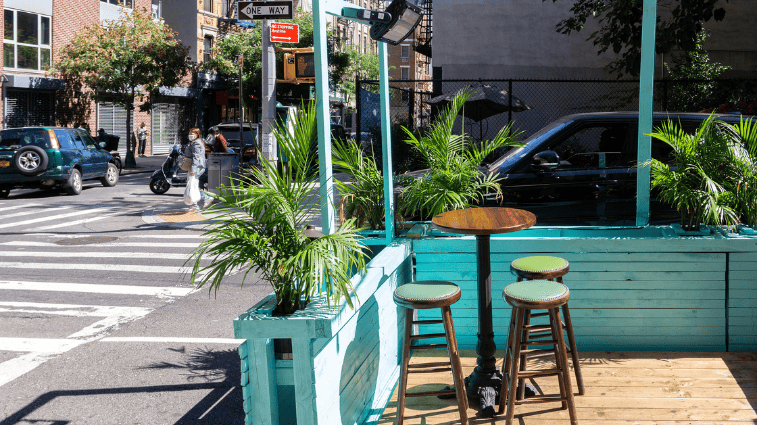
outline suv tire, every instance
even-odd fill
[[[82,177],[80,171],[77,169],[72,169],[68,180],[64,188],[67,194],[72,195],[79,195],[82,190]]]
[[[112,163],[109,163],[107,168],[106,175],[101,178],[100,180],[103,186],[107,187],[111,187],[115,186],[118,182],[119,178],[119,171],[116,165]]]
[[[17,150],[14,156],[13,161],[14,165],[22,175],[31,176],[37,175],[46,170],[48,165],[49,159],[47,153],[41,147],[31,145],[29,146],[25,146]]]

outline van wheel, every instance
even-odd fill
[[[80,171],[77,169],[72,169],[68,180],[64,188],[67,194],[72,195],[79,195],[82,190],[82,177]]]
[[[47,153],[42,148],[32,145],[25,146],[17,150],[13,159],[14,165],[21,174],[27,176],[34,176],[47,169],[49,159]]]
[[[105,176],[100,179],[102,184],[106,187],[112,187],[116,185],[119,179],[119,174],[117,166],[113,163],[109,163],[107,171]]]
[[[8,198],[10,190],[8,189],[2,189],[4,190],[0,190],[0,199]]]

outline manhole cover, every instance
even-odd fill
[[[92,236],[88,237],[70,238],[57,241],[55,243],[59,245],[84,245],[104,243],[115,241],[119,237],[107,236]]]

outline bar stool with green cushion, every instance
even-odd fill
[[[548,402],[561,402],[562,408],[568,410],[571,424],[577,424],[577,420],[566,348],[559,308],[567,303],[570,296],[570,290],[561,283],[545,280],[513,282],[503,290],[503,299],[513,307],[511,315],[507,347],[503,365],[503,383],[500,395],[499,414],[504,413],[507,406],[506,425],[512,425],[515,405]],[[516,393],[521,381],[526,379],[547,376],[557,376],[560,396],[538,396],[519,400]],[[548,328],[551,336],[550,340],[527,341],[525,330],[529,326],[525,324],[526,313],[533,309],[548,310],[549,320]],[[555,358],[555,368],[530,370],[519,367],[522,354],[546,354],[547,352]],[[529,347],[551,345],[551,349],[534,349]]]
[[[529,256],[517,259],[512,262],[510,268],[511,272],[517,276],[517,281],[530,280],[554,280],[563,284],[563,276],[569,272],[569,262],[563,258],[552,256]],[[562,307],[565,322],[563,326],[567,332],[568,352],[570,353],[574,368],[579,395],[583,395],[585,391],[571,319],[567,301]],[[531,318],[536,317],[547,316],[549,313],[532,313],[528,310],[525,321],[527,327],[525,340],[549,337],[549,332],[544,332],[544,327],[528,328]],[[527,364],[529,355],[521,356],[521,367],[525,368]],[[518,395],[521,400],[524,396],[525,386],[520,387]],[[547,353],[544,357],[551,355]]]
[[[397,305],[406,308],[406,321],[399,391],[398,396],[397,425],[401,425],[404,421],[405,397],[414,397],[440,395],[456,395],[461,423],[465,425],[469,422],[467,416],[468,402],[462,372],[462,368],[452,319],[450,306],[459,300],[461,296],[460,288],[451,282],[441,281],[416,281],[399,286],[394,293],[394,300]],[[454,379],[455,390],[449,390],[407,393],[407,376],[411,369],[415,372],[425,373],[451,371]],[[412,349],[438,348],[448,347],[450,363],[439,362],[409,365],[411,345],[413,340],[437,338],[445,337],[447,344],[412,345]],[[442,320],[413,320],[414,310],[440,308],[442,315]],[[412,331],[413,325],[429,325],[431,324],[444,324],[445,333],[426,334],[413,335]]]

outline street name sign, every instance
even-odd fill
[[[238,15],[240,20],[289,19],[293,19],[293,0],[288,0],[280,1],[238,1]]]
[[[299,43],[299,28],[298,24],[272,22],[270,32],[270,41],[274,42]]]

